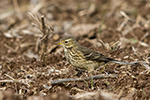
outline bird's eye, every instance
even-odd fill
[[[65,41],[65,43],[68,43],[68,41]]]

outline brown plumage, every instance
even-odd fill
[[[65,54],[65,56],[68,62],[73,66],[77,68],[86,70],[87,69],[91,71],[92,71],[97,68],[109,62],[110,63],[112,62],[113,63],[128,64],[135,65],[135,63],[131,63],[119,61],[113,59],[105,56],[90,49],[82,46],[73,38],[72,37],[68,37],[66,38],[65,38],[56,43],[58,45],[59,45],[63,46]]]

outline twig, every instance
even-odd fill
[[[6,12],[2,14],[1,12],[0,19],[1,20],[6,19],[8,17],[12,16],[15,12],[15,10],[11,10],[11,11]]]
[[[42,45],[41,49],[42,47],[42,50],[40,54],[40,60],[44,61],[46,56],[47,49],[48,45],[48,37],[51,31],[51,27],[48,26],[45,22],[44,18],[45,18],[43,14],[40,19],[38,19],[40,18],[35,15],[29,12],[30,15],[37,21],[38,25],[34,24],[34,26],[36,26],[42,33],[42,37],[40,41]],[[38,50],[36,46],[36,52]]]
[[[44,19],[44,15],[42,15],[41,18],[42,26],[42,30],[43,36],[46,35],[46,28]]]
[[[15,81],[15,79],[7,74],[5,74],[5,75],[14,81]]]
[[[140,39],[142,42],[145,38],[149,36],[149,32],[146,32],[142,38]]]
[[[20,80],[15,79],[7,74],[4,74],[11,79],[13,80],[0,80],[0,83],[5,82],[17,82],[21,83],[30,87],[30,85],[26,83],[22,82],[25,80],[23,79],[18,79]]]
[[[129,21],[133,21],[124,11],[120,11],[121,15],[125,17],[125,21],[124,19],[123,23],[121,23],[121,24],[117,30],[120,32],[127,23]]]
[[[32,10],[31,12],[33,13],[37,13],[43,6],[46,6],[44,2],[44,0],[43,0],[37,4],[36,5]]]
[[[15,82],[15,88],[17,92],[17,85],[15,79],[7,74],[4,74]]]
[[[132,47],[133,52],[134,50],[134,54],[137,53],[137,49],[136,51],[133,45]]]
[[[38,25],[34,23],[32,23],[33,26],[37,28],[41,31],[42,31]]]
[[[43,87],[49,90],[50,88],[51,90],[52,86],[48,86],[43,84]]]
[[[18,46],[14,49],[6,44],[4,44],[4,47],[8,48],[9,50],[13,52],[17,52],[19,50],[19,46]]]
[[[42,41],[46,39],[47,37],[47,35],[43,35],[42,39],[40,40]]]
[[[24,80],[19,80],[21,79],[17,80],[0,80],[0,83],[4,83],[9,82],[7,83],[12,82],[10,83],[16,82],[21,83],[30,87],[30,85],[26,83],[21,82]]]
[[[104,42],[100,39],[97,40],[102,44],[102,46],[106,48],[106,46]]]
[[[84,78],[74,78],[62,79],[51,81],[49,82],[53,85],[58,84],[65,82],[79,81],[89,80],[92,79],[92,77],[88,77]],[[93,75],[93,79],[106,78],[116,78],[118,76],[115,74],[111,74],[105,75],[107,74],[103,74],[94,76]]]
[[[35,49],[36,52],[40,51],[38,49],[40,42],[40,38],[37,38]]]
[[[36,21],[37,21],[38,25],[42,25],[41,24],[38,17],[35,15],[29,12],[28,12],[31,17]]]
[[[0,80],[0,83],[14,83],[15,82],[15,90],[16,88],[16,82],[14,80]]]
[[[150,70],[150,66],[143,61],[138,61],[139,64],[143,65],[143,66],[146,70]]]
[[[20,11],[20,8],[19,8],[17,0],[13,0],[13,4],[18,17],[20,20],[24,18],[23,17]]]
[[[122,15],[123,16],[128,20],[132,20],[124,11],[120,11],[120,12]]]
[[[125,19],[121,24],[117,30],[120,32],[127,23],[129,21]]]
[[[139,41],[139,44],[145,47],[146,47],[150,48],[150,45],[144,42]]]
[[[149,59],[150,61],[150,57],[146,57],[145,60],[146,63],[150,64]]]
[[[29,46],[36,45],[36,43],[32,42],[34,43],[31,42],[29,43],[23,43],[18,46],[21,48],[28,47]]]
[[[44,16],[45,15],[41,16],[41,23],[42,27],[41,25],[42,29],[42,37],[41,41],[43,41],[42,46],[42,53],[40,57],[40,59],[44,61],[45,59],[45,53],[47,52],[48,40],[49,32],[50,32],[49,28],[48,27],[47,28],[44,20]],[[48,28],[48,31],[45,30],[47,30]]]

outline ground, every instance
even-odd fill
[[[3,100],[33,100],[37,99],[42,100],[95,100],[149,100],[150,98],[150,24],[150,2],[147,0],[124,0],[69,0],[65,1],[61,0],[27,0],[23,1],[11,0],[0,1],[0,50],[0,98]],[[63,48],[53,44],[66,36],[72,36],[82,45],[111,58],[121,61],[139,63],[136,65],[129,65],[109,63],[99,68],[92,72],[82,71],[70,65],[65,58]],[[68,81],[55,84],[54,81],[58,81],[60,79],[77,79],[80,78],[80,81]],[[91,74],[94,76],[99,75],[100,77],[93,80],[93,86],[91,79],[86,80],[85,78],[89,77],[91,78]]]

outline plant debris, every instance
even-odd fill
[[[13,0],[4,0],[0,2],[0,48],[0,100],[7,100],[82,100],[146,100],[150,99],[150,32],[150,9],[148,0],[135,0],[134,2],[130,0],[69,0],[65,1],[61,0],[40,0],[42,1],[32,0],[21,1]],[[80,44],[111,58],[126,62],[136,62],[140,64],[135,65],[115,64],[111,63],[103,66],[90,73],[87,71],[82,71],[73,67],[66,61],[63,48],[53,44],[66,36],[74,36]],[[93,78],[93,83],[92,85],[91,78]]]

